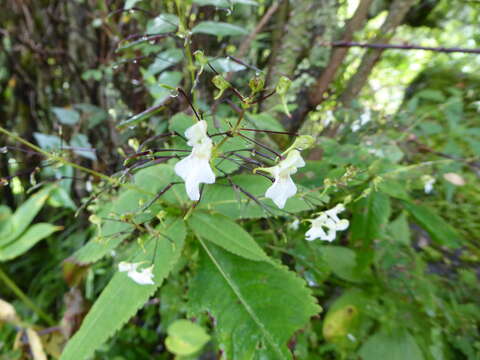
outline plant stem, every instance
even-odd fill
[[[13,293],[28,307],[32,310],[42,319],[52,327],[55,323],[55,322],[49,315],[44,312],[16,285],[4,271],[0,267],[0,278]]]
[[[98,172],[94,170],[84,167],[73,162],[69,161],[62,157],[48,152],[35,145],[15,134],[11,132],[0,126],[0,132],[34,150],[43,155],[47,158],[53,161],[62,163],[63,165],[67,165],[77,169],[83,172],[88,173],[108,182],[115,186],[122,186],[134,190],[138,191],[145,194],[151,195],[151,193],[137,186],[130,184],[125,184],[120,182],[116,179],[104,174]]]

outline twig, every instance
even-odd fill
[[[249,35],[241,45],[236,55],[236,56],[240,58],[244,56],[250,47],[252,42],[258,34],[268,22],[273,15],[277,10],[280,4],[280,1],[276,1],[267,11],[262,18],[253,31]]]
[[[359,47],[363,48],[384,49],[412,50],[417,50],[438,52],[445,53],[459,53],[480,54],[480,49],[473,49],[454,47],[434,47],[422,46],[411,44],[398,45],[392,44],[375,44],[355,42],[350,42],[340,41],[338,42],[324,43],[320,44],[324,46],[339,47]]]

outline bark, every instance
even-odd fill
[[[385,49],[379,48],[377,49],[369,50],[363,57],[360,65],[356,73],[350,80],[345,91],[343,93],[340,98],[340,102],[345,106],[350,106],[353,100],[355,99],[366,84],[369,77],[375,65],[379,60],[382,54]],[[379,35],[371,42],[376,43],[388,43],[392,37],[396,29],[402,22],[410,9],[419,0],[395,0],[391,6],[387,17],[379,30]]]

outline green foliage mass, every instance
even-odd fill
[[[423,0],[414,3],[402,20],[391,9],[406,3],[402,0],[348,1],[322,0],[275,1],[271,0],[117,0],[113,1],[7,2],[0,14],[1,31],[0,80],[0,359],[125,360],[135,359],[324,360],[476,360],[480,358],[480,220],[479,215],[480,131],[480,55],[461,52],[443,54],[441,47],[480,47],[478,32],[480,10],[473,1]],[[390,41],[405,49],[385,50],[369,71],[363,65],[376,51],[357,47],[378,37],[381,28],[393,29]],[[429,52],[408,49],[408,43],[441,48]],[[340,47],[331,42],[347,40],[356,43]],[[346,100],[356,86],[359,92],[352,102]],[[353,76],[365,82],[350,83]]]

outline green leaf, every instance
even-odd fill
[[[38,213],[45,203],[54,187],[48,186],[28,198],[15,212],[2,226],[0,229],[0,247],[6,246],[21,235],[30,224]]]
[[[156,230],[165,235],[157,238],[150,238],[145,244],[145,252],[140,246],[131,262],[151,261],[153,253],[156,249],[153,269],[155,285],[139,285],[129,278],[126,273],[117,272],[103,291],[83,321],[81,328],[67,344],[60,360],[83,360],[91,357],[96,349],[101,345],[128,321],[148,299],[162,283],[177,262],[182,252],[186,233],[185,228],[181,220],[177,220],[165,225],[158,226]]]
[[[148,22],[147,27],[147,33],[150,35],[167,33],[175,31],[178,27],[179,21],[178,17],[172,14],[161,14]]]
[[[227,23],[211,21],[203,21],[198,24],[192,29],[192,33],[195,34],[200,33],[213,35],[218,36],[238,36],[247,35],[248,33],[244,28],[231,24]]]
[[[36,141],[41,148],[45,150],[56,150],[61,148],[62,144],[62,140],[57,136],[53,135],[49,135],[36,132],[35,131],[34,136],[34,137]]]
[[[125,10],[128,10],[134,7],[136,4],[137,3],[142,0],[126,0],[124,7]]]
[[[236,72],[241,71],[246,69],[246,67],[245,66],[234,61],[229,58],[215,58],[217,59],[210,60],[210,64],[216,71],[220,73],[229,72]],[[210,67],[205,68],[207,71],[211,71]]]
[[[0,261],[5,261],[10,260],[23,254],[35,245],[35,244],[51,235],[53,233],[62,229],[61,227],[46,223],[39,223],[33,225],[27,229],[25,233],[11,243],[3,247],[0,247]]]
[[[155,56],[155,61],[149,66],[148,71],[149,74],[155,75],[172,66],[176,64],[183,59],[183,54],[182,50],[176,48],[172,48],[162,52]]]
[[[374,240],[380,237],[385,228],[391,213],[391,207],[390,198],[386,195],[380,192],[372,192],[368,197],[357,202],[354,206],[352,224],[350,229],[352,240],[361,242],[365,245],[369,244]]]
[[[189,227],[191,227],[195,234],[206,240],[210,241],[232,253],[254,261],[271,261],[263,250],[245,230],[227,217],[219,214],[212,214],[196,211],[192,215],[188,220]]]
[[[96,150],[92,146],[89,141],[86,135],[82,134],[75,134],[70,141],[70,145],[73,149],[74,153],[85,158],[95,161],[97,160],[96,154]]]
[[[406,360],[423,360],[424,358],[420,348],[416,342],[414,337],[405,329],[400,328],[390,332],[383,329],[371,337],[364,343],[359,352],[359,355],[366,360]]]
[[[202,242],[205,251],[201,251],[199,270],[192,282],[189,295],[191,309],[195,313],[206,311],[215,319],[217,338],[226,359],[273,359],[277,360],[292,359],[287,343],[294,333],[306,325],[310,317],[318,314],[321,310],[307,288],[305,282],[284,267],[265,262],[250,261],[229,253],[212,244]]]
[[[0,229],[2,229],[2,228],[11,216],[12,215],[11,210],[8,206],[4,205],[0,205]]]
[[[56,116],[60,123],[67,125],[74,125],[78,123],[80,119],[80,115],[76,110],[57,107],[52,107],[52,111]]]
[[[397,218],[388,225],[388,231],[394,240],[405,245],[410,245],[411,241],[411,234],[409,225],[408,221],[408,217],[406,213],[402,212]]]
[[[333,273],[340,278],[352,282],[361,282],[366,280],[369,275],[368,273],[359,271],[357,267],[357,257],[354,251],[346,247],[329,245],[318,245],[316,249],[321,254]]]
[[[286,131],[277,119],[271,115],[267,113],[260,113],[258,114],[249,114],[246,116],[248,121],[252,123],[256,129],[268,130],[273,131]]]
[[[410,202],[403,202],[404,207],[411,215],[417,223],[429,233],[433,241],[434,241],[440,245],[453,248],[457,248],[462,244],[463,240],[459,233],[449,224],[442,218],[435,213],[428,207],[421,205],[417,205]]]
[[[168,336],[165,341],[165,345],[169,351],[177,355],[184,356],[192,355],[198,351],[209,341],[210,337],[202,327],[188,320],[181,319],[177,320],[168,327],[167,332]]]
[[[327,341],[343,344],[347,344],[352,342],[348,339],[348,334],[357,335],[360,320],[366,309],[369,302],[369,296],[362,290],[354,288],[350,288],[332,303],[323,321],[323,335]]]

